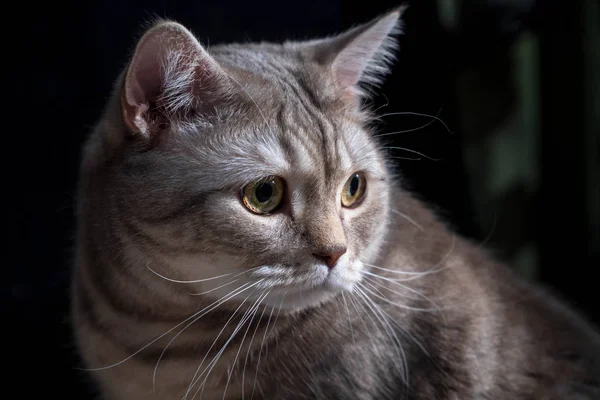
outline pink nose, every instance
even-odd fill
[[[345,246],[343,246],[321,254],[314,253],[313,255],[317,258],[324,261],[326,265],[327,265],[329,269],[333,269],[341,256],[346,253],[347,249]]]

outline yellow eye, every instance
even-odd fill
[[[278,177],[269,177],[269,178],[248,184],[242,191],[242,201],[246,208],[252,212],[258,214],[267,214],[276,209],[281,202],[284,190],[284,183],[282,179]]]
[[[350,176],[350,177],[345,184],[342,190],[341,197],[341,202],[343,206],[349,208],[353,207],[358,206],[364,197],[366,189],[366,178],[362,172],[357,172]]]

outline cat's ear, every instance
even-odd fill
[[[228,77],[216,62],[185,27],[175,22],[161,22],[146,32],[139,41],[124,78],[121,94],[121,102],[125,124],[131,131],[147,136],[152,135],[152,130],[176,119],[184,117],[192,111],[207,111],[215,106],[227,96],[229,85]]]
[[[396,35],[401,33],[401,17],[407,6],[401,6],[393,11],[362,25],[356,27],[336,36],[318,41],[314,43],[315,56],[319,62],[331,68],[338,88],[346,95],[355,98],[359,97],[362,93],[360,89],[360,84],[375,85],[380,84],[382,79],[389,71],[390,63],[394,60],[397,47]]]

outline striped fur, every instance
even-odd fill
[[[103,399],[116,400],[204,398],[209,399],[496,399],[563,398],[598,394],[598,335],[570,311],[519,280],[474,245],[452,234],[425,206],[398,187],[388,168],[383,151],[369,130],[370,111],[361,108],[361,85],[373,83],[388,67],[401,9],[336,37],[300,43],[233,44],[204,50],[186,29],[170,21],[157,24],[141,40],[127,70],[122,74],[104,115],[85,146],[80,179],[77,252],[73,281],[73,322],[84,365],[96,380]],[[266,217],[249,213],[240,200],[240,190],[248,183],[272,175],[283,177],[286,185],[282,209]],[[340,192],[349,175],[362,170],[367,178],[367,193],[362,205],[348,209],[341,207]],[[341,246],[348,248],[331,271],[315,256]]]

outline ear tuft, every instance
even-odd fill
[[[337,86],[347,94],[354,98],[364,95],[360,89],[361,84],[376,86],[382,82],[384,76],[389,73],[391,63],[394,61],[398,45],[396,37],[402,32],[401,17],[407,6],[403,6],[365,24],[356,27],[336,36],[316,42],[316,53],[319,60],[331,66]]]
[[[167,123],[193,110],[209,106],[226,94],[227,76],[216,62],[204,49],[186,28],[176,22],[161,22],[147,31],[139,41],[125,76],[121,96],[124,120],[128,128],[134,132],[149,136],[157,124]]]

